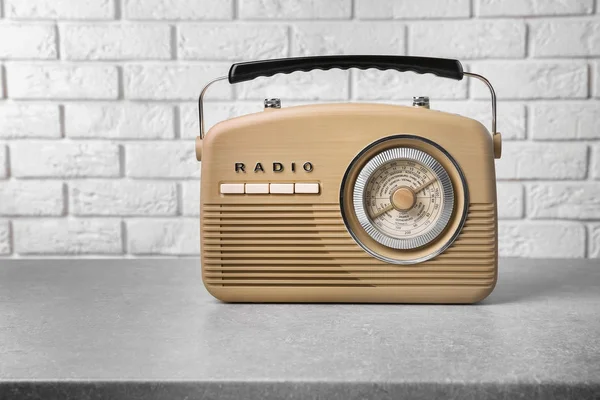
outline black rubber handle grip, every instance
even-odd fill
[[[315,69],[328,70],[333,68],[344,69],[355,68],[364,69],[375,68],[381,70],[393,69],[401,72],[410,71],[422,74],[431,73],[441,77],[459,80],[463,79],[463,69],[461,64],[458,60],[438,58],[379,55],[358,55],[352,56],[341,55],[337,56],[324,56],[289,58],[269,60],[265,60],[237,63],[232,65],[229,71],[228,79],[231,84],[252,80],[261,76],[270,76],[280,73],[288,74],[297,71],[309,71]]]

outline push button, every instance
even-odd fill
[[[220,194],[246,194],[250,195],[259,194],[320,194],[320,184],[313,182],[304,182],[300,183],[224,183],[220,184]]]
[[[246,194],[268,194],[269,192],[269,184],[267,183],[247,183],[245,189]]]
[[[228,183],[226,184],[221,184],[220,187],[220,193],[223,194],[244,194],[244,183]]]
[[[296,183],[295,186],[295,193],[304,194],[318,194],[319,192],[319,183]]]
[[[294,184],[292,183],[271,183],[270,186],[270,193],[273,194],[293,194],[294,192]]]

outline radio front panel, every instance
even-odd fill
[[[491,136],[481,124],[468,118],[427,109],[377,104],[332,104],[274,109],[222,122],[213,127],[202,143],[201,223],[203,279],[209,291],[225,301],[407,302],[474,302],[488,295],[495,286],[497,261],[494,150]],[[400,189],[394,191],[383,182],[380,191],[386,195],[366,211],[369,215],[361,224],[353,201],[359,176],[370,160],[397,154],[398,149],[410,149],[421,158],[414,160],[423,169],[418,173],[430,178],[432,186],[413,196],[410,185],[421,178],[410,170],[404,154],[399,164],[376,169],[365,190],[372,192],[379,177],[405,182]],[[394,247],[370,234],[364,221],[371,221],[378,211],[388,228],[376,228],[382,237],[394,237],[392,221],[401,220],[402,207],[409,207],[415,215],[411,222],[424,220],[418,228],[434,234],[428,242]],[[407,229],[396,241],[408,243],[419,235]],[[441,208],[438,214],[424,212],[426,206],[433,211],[436,200]],[[443,189],[452,188],[444,201]],[[401,211],[384,209],[391,205]],[[401,172],[393,176],[394,168]]]

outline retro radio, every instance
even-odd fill
[[[496,130],[496,102],[493,88],[483,76],[463,71],[459,60],[394,56],[327,56],[258,61],[233,64],[227,77],[216,78],[203,89],[199,99],[200,135],[196,142],[197,159],[202,161],[201,196],[201,256],[203,281],[209,292],[219,299],[232,302],[367,302],[390,303],[473,303],[485,298],[494,288],[497,276],[497,220],[494,158],[500,158],[501,139]],[[204,133],[203,98],[210,84],[227,78],[231,84],[280,73],[336,68],[387,69],[431,74],[460,81],[464,76],[477,78],[487,84],[492,96],[492,134],[476,120],[430,109],[428,97],[415,97],[413,107],[379,104],[328,104],[282,107],[279,99],[265,99],[265,111],[223,121]]]

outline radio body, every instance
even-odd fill
[[[485,298],[494,288],[497,276],[497,220],[494,158],[500,157],[500,136],[495,131],[495,98],[492,90],[494,118],[493,135],[477,121],[462,116],[431,110],[422,97],[413,107],[379,104],[326,104],[278,108],[277,101],[267,100],[265,111],[220,122],[204,135],[201,119],[201,134],[196,143],[198,159],[202,160],[201,197],[201,256],[203,281],[209,292],[219,299],[232,302],[365,302],[388,303],[473,303]],[[382,67],[432,73],[457,79],[465,74],[456,60],[386,56],[335,56],[291,59],[235,64],[228,77],[232,83],[262,75],[315,68]],[[200,101],[200,115],[202,119],[203,90]]]

